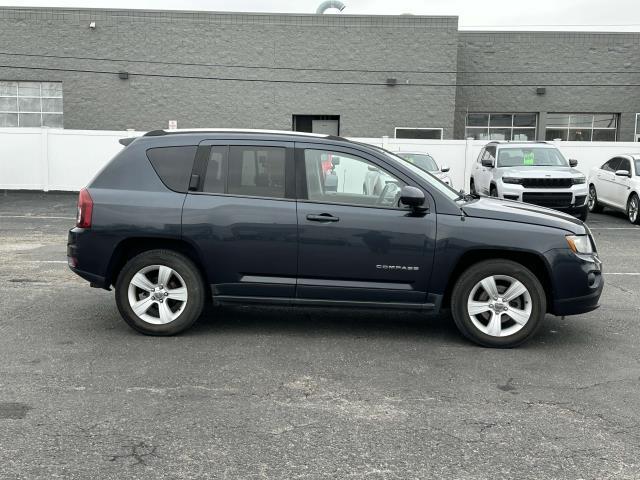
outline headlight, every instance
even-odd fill
[[[588,235],[567,235],[566,237],[569,247],[574,253],[583,254],[593,254],[593,246],[591,241]]]
[[[502,177],[502,179],[503,183],[512,184],[521,184],[523,179],[522,178],[508,177]]]
[[[580,176],[582,177],[576,177],[572,179],[572,183],[575,185],[576,184],[585,184],[586,182],[586,177],[584,176]]]

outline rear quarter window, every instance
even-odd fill
[[[154,169],[164,184],[170,189],[179,192],[187,192],[189,181],[193,166],[197,148],[197,146],[178,146],[174,147],[161,147],[148,149],[146,153],[149,160]]]

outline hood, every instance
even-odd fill
[[[499,169],[503,176],[514,176],[520,178],[544,178],[550,176],[551,173],[554,178],[570,178],[583,175],[580,171],[571,167],[544,166],[532,167],[503,167]]]
[[[467,216],[532,224],[561,229],[577,234],[586,234],[586,229],[583,223],[573,216],[554,210],[526,203],[490,197],[480,197],[469,202],[461,206],[462,210]]]

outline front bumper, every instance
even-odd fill
[[[586,184],[582,184],[574,185],[569,188],[526,188],[518,184],[508,184],[501,181],[498,187],[498,192],[500,196],[506,199],[520,201],[537,205],[569,213],[575,214],[584,212],[587,207],[588,199],[588,189]]]
[[[602,274],[602,264],[597,253],[592,255],[577,255],[567,248],[549,250],[545,253],[551,269],[553,287],[551,294],[551,301],[548,307],[550,313],[558,316],[573,315],[589,312],[599,307],[599,300],[604,287],[604,280]]]

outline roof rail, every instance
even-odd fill
[[[335,137],[330,135],[305,132],[281,130],[255,129],[223,128],[195,128],[191,129],[153,130],[144,134],[143,136],[162,136],[176,134],[214,133],[225,133],[270,134],[290,135],[303,136],[308,136],[320,138],[324,138]]]

